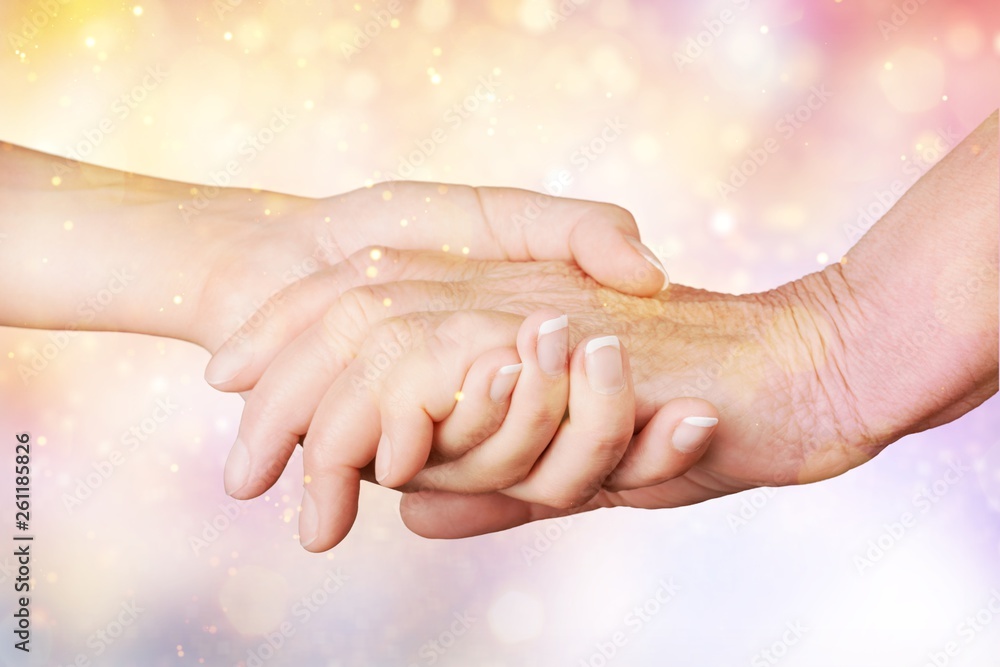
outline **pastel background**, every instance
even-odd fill
[[[430,180],[544,189],[561,180],[568,196],[613,201],[629,208],[676,282],[739,293],[770,288],[837,260],[895,196],[999,105],[1000,95],[1000,9],[994,0],[640,2],[636,0],[388,1],[3,0],[0,4],[0,136],[3,140],[123,169],[207,184],[232,158],[241,161],[236,184],[317,196],[346,191],[394,175]],[[222,492],[221,469],[240,417],[242,399],[217,393],[201,379],[208,354],[186,343],[133,335],[84,333],[66,342],[40,375],[23,382],[17,368],[56,339],[48,332],[0,329],[0,433],[7,453],[17,432],[30,431],[38,443],[34,450],[34,649],[29,659],[12,649],[12,451],[1,456],[0,605],[4,616],[0,665],[440,665],[505,667],[527,665],[1000,666],[1000,404],[996,398],[952,425],[907,438],[861,469],[820,485],[748,493],[690,508],[655,512],[615,510],[458,542],[428,541],[409,534],[399,521],[396,493],[368,486],[355,532],[328,556],[308,555],[296,545],[299,460],[269,495],[250,503],[231,502]],[[251,159],[244,150],[249,136],[270,139]],[[117,449],[124,459],[106,478],[98,473]],[[283,130],[263,133],[277,113],[292,116]],[[81,485],[85,500],[66,506]]]

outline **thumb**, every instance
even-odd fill
[[[622,293],[638,296],[652,296],[669,286],[669,278],[663,266],[652,251],[639,240],[637,230],[634,235],[628,229],[614,223],[614,217],[622,214],[632,219],[631,214],[621,208],[602,205],[604,209],[596,209],[574,226],[570,234],[569,243],[573,258],[580,268],[597,281]]]
[[[652,251],[639,241],[639,231],[632,214],[624,208],[612,204],[551,196],[519,189],[478,187],[487,225],[507,257],[513,260],[573,260],[584,271],[601,284],[634,296],[651,296],[668,286],[669,280],[663,267]]]

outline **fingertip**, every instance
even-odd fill
[[[360,470],[344,467],[339,471],[335,470],[329,473],[311,477],[307,476],[304,484],[299,516],[299,541],[301,546],[309,552],[318,553],[325,552],[342,542],[349,533],[357,517],[360,488]]]
[[[652,296],[669,287],[669,277],[662,264],[653,252],[639,241],[636,233],[624,225],[609,225],[608,221],[592,216],[575,227],[569,239],[573,255],[581,269],[602,284],[627,294],[643,297]]]
[[[391,488],[400,486],[411,480],[425,465],[430,454],[434,431],[434,421],[421,407],[406,414],[400,414],[396,411],[383,410],[383,430],[377,447],[375,461],[375,476],[380,485]]]
[[[718,412],[713,404],[700,398],[683,397],[673,399],[662,406],[636,436],[619,465],[605,481],[604,488],[611,491],[619,491],[646,487],[662,483],[684,474],[701,459],[706,452],[719,422]]]
[[[204,372],[204,378],[209,385],[221,391],[236,392],[251,388],[244,382],[239,382],[239,376],[251,365],[253,358],[253,350],[250,341],[240,335],[236,334],[224,343],[212,356]]]

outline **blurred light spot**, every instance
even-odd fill
[[[133,7],[133,14],[136,16],[141,16],[143,13],[143,8],[144,7],[136,5],[138,6]]]
[[[761,34],[768,34],[770,28],[766,25],[761,25],[760,30]]]
[[[918,112],[928,110],[938,104],[943,93],[945,73],[943,64],[937,57],[929,52],[909,47],[904,47],[894,54],[891,60],[892,69],[881,72],[879,78],[881,88],[888,102],[897,110],[903,112]]]
[[[632,155],[641,162],[652,162],[659,158],[660,154],[660,148],[659,141],[652,134],[643,133],[636,137],[632,142],[630,147]]]
[[[408,220],[405,218],[404,218],[400,220],[400,226],[402,227],[406,227],[408,224]]]
[[[96,40],[92,37],[87,37],[85,41],[86,46],[89,48],[93,48],[96,44]]]
[[[983,44],[983,36],[976,25],[967,22],[957,24],[949,29],[946,35],[946,42],[948,46],[954,54],[961,58],[970,58],[978,54]]]
[[[74,224],[72,220],[68,220],[64,222],[63,226],[65,230],[69,231],[73,230],[74,226]]]
[[[718,211],[712,215],[710,224],[712,231],[719,235],[725,236],[732,232],[735,226],[735,222],[732,216],[727,211]]]
[[[178,472],[179,468],[178,464],[174,463],[169,466],[169,468],[170,472],[174,473]]]
[[[444,244],[443,246],[442,244],[442,251],[446,253],[450,251],[450,247],[448,244]]]
[[[39,436],[36,441],[39,445],[40,446],[45,446],[47,442],[47,438],[44,436]]]
[[[370,250],[370,257],[373,261],[377,261],[381,259],[382,255],[382,251],[377,248]]]
[[[377,93],[380,87],[379,79],[367,69],[353,68],[344,79],[344,91],[349,101],[357,103],[365,103],[372,99]]]
[[[541,602],[536,596],[518,591],[509,591],[494,600],[488,611],[488,622],[493,635],[500,641],[506,643],[515,643],[535,638],[541,635],[544,623],[544,610]]]
[[[559,16],[556,8],[551,0],[522,0],[517,12],[517,16],[522,26],[532,32],[542,32],[552,28],[552,17]]]
[[[223,38],[226,41],[231,41],[233,38],[233,34],[228,31],[224,33]]]
[[[392,303],[392,300],[387,297],[383,299],[383,303],[384,307],[390,307]]]
[[[369,266],[366,270],[366,276],[369,278],[375,278],[378,274],[378,269],[373,266]]]
[[[421,0],[416,9],[416,16],[417,22],[425,28],[431,30],[439,30],[449,25],[452,20],[454,12],[453,3],[449,0]]]
[[[456,402],[458,402],[462,401],[464,397],[464,393],[461,391],[457,391],[454,396]]]
[[[180,295],[175,295],[173,298],[173,303],[176,305],[180,305],[183,301],[183,297]]]
[[[60,177],[58,176],[53,176],[51,180],[52,185],[58,187],[61,183],[62,182]]]
[[[819,264],[824,265],[829,261],[829,255],[825,252],[821,252],[817,254],[816,260]]]
[[[468,247],[463,247],[461,251],[463,255],[468,255],[470,252],[470,248]]]

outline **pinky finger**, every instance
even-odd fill
[[[606,479],[603,486],[610,491],[622,491],[653,486],[681,476],[697,463],[705,452],[718,423],[718,412],[712,403],[699,398],[676,398],[664,404],[647,424],[634,438],[628,449],[616,468]]]

